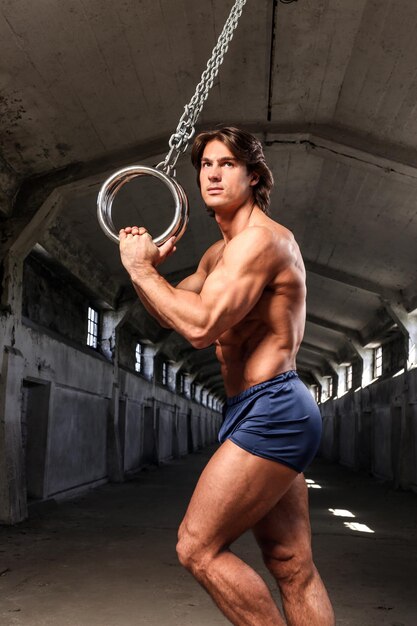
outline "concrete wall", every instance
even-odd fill
[[[350,391],[340,398],[329,400],[321,405],[323,421],[323,434],[321,446],[321,453],[325,458],[357,470],[364,470],[381,479],[391,481],[398,487],[417,490],[417,369],[413,369],[406,374],[379,380],[356,392]]]
[[[70,339],[84,345],[87,333],[87,309],[92,300],[74,286],[74,278],[59,276],[46,266],[39,257],[32,254],[26,258],[23,268],[22,311],[23,316]]]
[[[26,516],[25,497],[43,499],[70,495],[108,480],[123,480],[125,476],[149,463],[161,463],[188,453],[214,441],[221,422],[220,414],[147,380],[127,369],[119,368],[92,349],[80,347],[28,322],[19,329],[19,345],[24,347],[24,354],[0,344],[3,361],[0,378],[3,418],[7,424],[7,441],[0,442],[0,452],[7,456],[0,486],[0,522],[9,523],[22,519]],[[20,494],[13,499],[19,502],[11,512],[10,500],[13,489]]]

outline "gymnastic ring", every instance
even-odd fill
[[[138,165],[132,165],[119,170],[112,174],[103,184],[99,192],[97,200],[97,215],[99,223],[105,234],[114,242],[119,243],[119,237],[116,231],[112,218],[111,212],[114,199],[116,195],[122,186],[134,178],[141,176],[152,176],[163,182],[168,188],[174,198],[175,206],[175,212],[174,217],[171,223],[163,233],[157,237],[153,238],[153,242],[158,246],[162,245],[171,237],[175,235],[177,242],[184,233],[187,226],[189,213],[189,206],[187,197],[181,185],[173,178],[156,168]]]

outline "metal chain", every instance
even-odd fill
[[[205,69],[197,86],[194,94],[190,101],[185,107],[176,130],[171,136],[169,140],[169,145],[170,149],[164,161],[158,165],[158,169],[162,169],[167,175],[171,174],[181,153],[185,152],[191,139],[195,132],[195,124],[201,112],[210,90],[219,71],[220,66],[228,49],[229,44],[232,39],[244,6],[247,0],[236,0],[234,5],[231,10]]]

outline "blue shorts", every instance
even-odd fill
[[[224,421],[219,432],[218,438],[221,443],[228,439],[252,454],[284,464],[301,473],[306,469],[316,454],[321,440],[322,421],[319,409],[309,390],[299,378],[296,372],[291,370],[252,387],[235,396],[228,398],[224,413]]]

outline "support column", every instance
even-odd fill
[[[109,479],[113,482],[122,482],[124,479],[124,456],[123,443],[120,439],[119,417],[120,397],[119,364],[119,328],[131,308],[128,304],[115,311],[109,311],[104,314],[102,328],[102,341],[101,346],[104,354],[113,364],[113,382],[109,407],[107,423],[107,468]]]
[[[338,379],[337,384],[337,397],[341,397],[346,391],[346,367],[340,364],[336,365],[336,371]]]
[[[369,385],[373,379],[373,350],[371,349],[362,347],[355,339],[349,339],[350,343],[355,351],[362,360],[363,364],[362,381],[362,387]]]
[[[123,460],[124,456],[120,439],[119,418],[120,394],[119,383],[114,381],[112,389],[112,396],[110,400],[110,404],[107,422],[107,468],[109,479],[113,482],[123,482],[124,478],[124,473]]]
[[[15,524],[27,518],[27,502],[25,468],[22,443],[21,420],[22,383],[24,367],[24,359],[20,351],[10,346],[6,346],[4,350],[0,382],[0,523],[9,524]]]
[[[195,398],[198,403],[201,403],[202,399],[201,393],[203,388],[203,387],[200,383],[196,383],[195,392]]]
[[[417,366],[417,313],[408,313],[404,307],[400,305],[391,303],[385,300],[383,300],[384,307],[393,320],[399,327],[405,336],[407,349],[407,364],[405,369],[407,370]]]
[[[14,524],[24,520],[27,516],[27,501],[25,467],[25,462],[22,444],[21,419],[22,407],[22,383],[24,375],[24,359],[21,351],[23,343],[21,333],[22,286],[23,266],[23,259],[10,250],[3,261],[3,285],[1,307],[4,316],[2,322],[4,332],[0,342],[1,375],[0,380],[0,523],[9,524]]]
[[[106,311],[103,316],[101,338],[101,347],[104,355],[110,360],[115,361],[117,341],[117,329],[132,307],[127,305],[115,311]]]
[[[177,363],[169,362],[168,371],[168,388],[175,394],[177,390],[176,385],[176,380],[177,374],[181,367],[182,365],[182,361],[181,363]]]
[[[192,382],[195,377],[195,375],[193,376],[185,372],[184,377],[184,394],[187,399],[191,399],[191,388]]]
[[[154,380],[155,364],[155,356],[158,350],[157,346],[151,344],[147,344],[143,343],[143,374],[146,379],[150,381]]]
[[[403,377],[404,383],[402,394],[402,401],[400,438],[398,454],[398,465],[394,469],[394,481],[396,486],[401,488],[408,489],[413,482],[412,468],[414,457],[413,427],[412,420],[412,412],[410,409],[410,402],[409,379],[408,370],[416,366],[417,362],[416,346],[417,344],[417,315],[414,313],[409,313],[400,305],[383,301],[384,306],[391,317],[400,328],[404,336],[405,344],[406,360]]]
[[[323,398],[322,389],[323,391],[323,379],[320,373],[315,369],[311,369],[310,371],[311,375],[315,382],[315,386],[316,386],[318,391],[317,394],[317,403],[322,402]]]

